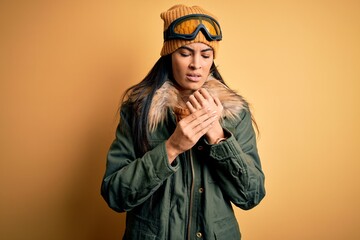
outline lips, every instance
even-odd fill
[[[199,74],[186,74],[187,79],[191,81],[196,81],[196,82],[201,80],[201,75]]]

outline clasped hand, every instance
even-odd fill
[[[170,164],[180,153],[181,153],[193,147],[204,134],[210,144],[215,143],[216,139],[224,137],[224,133],[219,121],[223,108],[223,107],[219,99],[215,96],[211,96],[207,90],[202,87],[191,95],[186,103],[187,108],[190,110],[190,115],[179,121],[174,132],[166,142],[166,147]]]

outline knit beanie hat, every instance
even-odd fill
[[[160,16],[164,21],[164,32],[173,21],[181,17],[192,14],[204,14],[212,17],[217,20],[215,16],[202,8],[198,6],[194,6],[190,7],[185,5],[180,4],[172,7],[166,11],[161,13]],[[214,58],[215,58],[219,45],[219,41],[208,41],[200,30],[195,39],[191,40],[175,39],[164,41],[162,49],[160,55],[162,56],[167,55],[172,53],[180,47],[192,43],[200,42],[209,45],[213,50]]]

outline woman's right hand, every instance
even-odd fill
[[[217,119],[217,115],[216,111],[212,111],[211,109],[207,109],[203,108],[193,113],[179,121],[174,132],[166,142],[165,144],[168,157],[169,163],[172,163],[178,155],[193,147],[203,135],[207,133]]]

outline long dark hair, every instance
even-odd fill
[[[136,151],[143,154],[149,150],[149,144],[148,137],[149,133],[148,124],[148,117],[151,104],[154,95],[157,90],[168,80],[175,82],[172,75],[172,69],[171,54],[160,57],[159,59],[142,81],[126,90],[122,97],[122,104],[129,104],[131,110],[133,115],[131,119],[132,133],[134,140],[134,144]],[[213,61],[210,71],[214,78],[226,85],[222,78]]]

